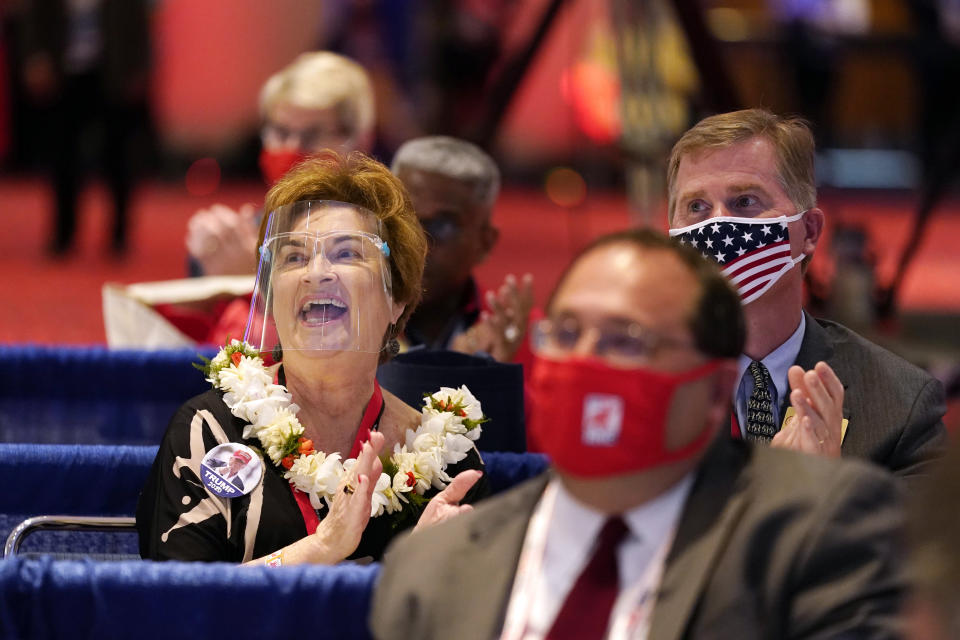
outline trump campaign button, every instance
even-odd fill
[[[219,445],[208,451],[201,462],[201,471],[202,481],[209,491],[220,497],[227,498],[239,497],[252,491],[262,479],[263,468],[261,459],[253,450],[243,444],[230,442]]]

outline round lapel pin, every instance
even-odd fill
[[[235,498],[249,493],[260,482],[263,470],[261,459],[253,450],[243,444],[230,442],[219,445],[208,451],[201,462],[201,474],[204,485],[215,495],[226,498]]]

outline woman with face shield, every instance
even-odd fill
[[[423,526],[458,513],[488,490],[479,470],[484,466],[474,444],[484,420],[479,404],[466,388],[441,390],[425,398],[423,409],[414,409],[377,386],[376,367],[396,352],[396,339],[419,299],[427,242],[403,186],[384,166],[358,153],[344,157],[332,153],[305,163],[286,175],[268,193],[260,235],[257,281],[244,341],[233,340],[204,369],[214,389],[187,402],[173,418],[138,504],[137,517],[142,557],[157,559],[210,560],[286,565],[307,562],[330,563],[349,558],[379,558],[393,534],[411,526]],[[220,446],[238,447],[252,455],[242,493],[228,486],[203,462]]]

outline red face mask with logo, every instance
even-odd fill
[[[290,170],[298,163],[310,157],[310,155],[298,150],[270,150],[263,148],[260,153],[259,160],[259,167],[262,173],[264,180],[271,186],[277,182]]]
[[[672,451],[666,447],[667,416],[675,391],[684,384],[701,379],[716,371],[720,363],[716,360],[679,374],[665,373],[642,368],[625,370],[611,367],[594,358],[573,358],[558,360],[535,356],[530,383],[532,414],[528,427],[534,440],[557,468],[572,475],[587,477],[602,477],[638,472],[694,457],[710,443],[714,432],[706,425],[694,441]]]

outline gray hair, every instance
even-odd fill
[[[478,146],[464,140],[446,136],[427,136],[410,140],[401,145],[394,156],[390,170],[397,176],[402,169],[417,170],[437,174],[475,186],[476,201],[487,207],[492,207],[498,195],[500,186],[500,172],[494,160]]]

